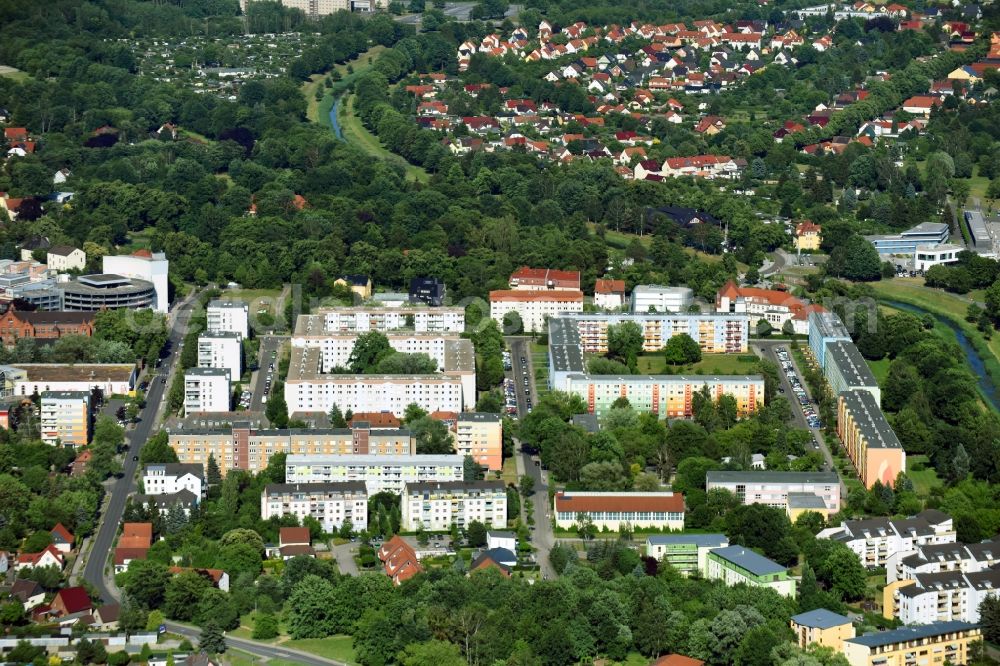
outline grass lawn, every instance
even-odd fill
[[[0,76],[12,79],[19,82],[22,82],[31,76],[27,73],[10,66],[0,65]]]
[[[501,479],[505,484],[517,484],[518,481],[517,476],[515,459],[511,457],[504,461],[504,462],[501,474]]]
[[[739,375],[752,373],[756,364],[756,359],[750,360],[753,354],[705,354],[700,362],[687,366],[667,369],[662,354],[645,354],[638,357],[638,369],[640,374],[662,374],[666,372],[671,374]]]
[[[148,227],[142,230],[128,233],[129,244],[121,248],[123,252],[130,253],[134,252],[140,249],[150,249],[152,241],[152,234],[154,230],[152,227]]]
[[[970,186],[970,197],[976,197],[985,198],[990,179],[979,175],[979,165],[974,165],[974,174],[971,178],[966,179]]]
[[[222,297],[242,300],[248,303],[252,314],[256,314],[258,310],[264,310],[273,315],[274,305],[281,293],[281,289],[260,289],[256,290],[246,289],[225,290]]]
[[[296,649],[311,653],[329,659],[350,663],[356,663],[352,637],[345,635],[339,635],[321,639],[309,639],[289,640],[281,644],[282,646]]]
[[[943,485],[935,470],[930,464],[928,457],[923,455],[908,456],[907,465],[907,475],[912,481],[914,485],[914,489],[918,496],[923,497],[929,496],[932,487]],[[919,470],[914,470],[913,467],[917,463],[922,463],[925,469]]]
[[[375,157],[404,165],[407,179],[413,181],[428,182],[430,177],[424,169],[408,163],[401,157],[393,153],[384,147],[376,136],[370,133],[363,125],[360,119],[354,112],[355,95],[350,94],[341,106],[340,119],[341,127],[345,140],[359,147],[367,153]]]
[[[322,101],[317,101],[315,97],[316,90],[323,86],[323,82],[329,73],[336,71],[341,75],[341,81],[333,83],[337,86],[345,86],[355,78],[370,68],[369,58],[373,59],[387,47],[381,45],[377,45],[360,54],[355,58],[342,64],[337,64],[326,72],[312,75],[309,80],[302,85],[302,92],[307,101],[307,118],[312,121],[326,123],[326,116],[332,103],[332,95],[326,95]],[[349,65],[353,68],[353,74],[348,74],[347,69]]]
[[[884,383],[887,374],[890,361],[888,358],[884,358],[877,361],[866,361],[873,374],[880,385]]]

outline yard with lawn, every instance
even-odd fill
[[[301,639],[284,641],[281,646],[300,650],[325,658],[352,664],[357,663],[353,645],[353,637],[345,635],[338,635],[320,639]]]
[[[929,497],[932,488],[936,486],[943,486],[943,482],[938,477],[936,470],[930,465],[930,461],[926,455],[912,455],[907,457],[907,475],[914,484],[914,490],[919,497]]]
[[[638,368],[639,374],[692,374],[715,375],[735,375],[752,374],[755,370],[758,360],[753,354],[705,354],[700,362],[684,366],[667,366],[662,353],[642,354],[638,359]]]

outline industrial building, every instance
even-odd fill
[[[894,255],[911,256],[916,252],[916,248],[921,245],[933,247],[947,242],[950,234],[948,225],[944,223],[930,222],[923,222],[910,229],[897,234],[864,236],[875,248],[880,255],[885,256]]]

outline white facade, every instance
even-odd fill
[[[198,498],[203,498],[205,491],[202,466],[197,464],[165,463],[161,464],[150,464],[145,467],[142,478],[144,495],[153,495],[175,494],[183,490],[188,490]]]
[[[355,529],[365,529],[368,524],[367,508],[368,504],[368,496],[364,482],[345,482],[343,483],[298,483],[270,484],[265,487],[261,497],[261,516],[264,521],[287,514],[296,516],[300,521],[309,515],[321,523],[325,532],[331,533],[339,529],[348,520]]]
[[[432,531],[446,531],[453,523],[464,529],[474,520],[488,527],[502,528],[507,526],[507,498],[505,485],[500,481],[483,481],[466,483],[460,480],[453,482],[441,482],[406,484],[401,499],[402,530],[413,531],[421,528]]]
[[[119,275],[148,281],[154,285],[156,296],[154,311],[166,314],[169,308],[168,283],[168,271],[169,263],[164,253],[160,252],[145,256],[141,254],[115,256],[111,255],[103,257],[103,273]]]
[[[459,481],[463,480],[463,456],[455,455],[378,456],[368,455],[288,455],[286,462],[286,483],[331,483],[357,481],[364,482],[370,496],[382,491],[400,494],[407,483],[421,483]]]
[[[249,335],[249,325],[248,306],[245,302],[224,300],[214,300],[209,302],[206,313],[207,323],[207,332],[212,333],[230,332],[238,334],[243,339],[247,339]]]
[[[644,313],[652,311],[661,312],[685,313],[693,302],[693,291],[686,287],[670,287],[654,285],[638,285],[633,289],[631,303],[632,311],[636,313]]]
[[[217,368],[191,368],[184,372],[184,406],[186,415],[197,412],[228,412],[230,408],[230,390],[229,371]]]
[[[230,331],[211,333],[202,333],[198,339],[198,367],[207,368],[218,368],[228,370],[230,382],[238,382],[242,374],[242,340],[239,333]]]
[[[427,412],[440,411],[462,412],[475,406],[474,374],[471,379],[471,390],[465,391],[465,377],[455,374],[409,376],[399,375],[323,375],[311,380],[290,380],[285,383],[285,397],[289,413],[304,412],[329,412],[333,405],[337,405],[343,412],[374,412],[389,411],[400,417],[410,403],[415,403]]]
[[[470,341],[460,339],[457,334],[445,335],[434,333],[386,333],[386,337],[390,345],[396,352],[408,354],[424,353],[437,363],[437,370],[444,370],[448,361],[448,355],[452,354],[456,345],[469,347],[467,352],[471,359],[473,352]],[[337,367],[346,367],[359,335],[352,333],[341,334],[322,334],[315,336],[295,336],[290,340],[293,347],[315,348],[320,350],[322,367],[326,369]]]
[[[919,545],[911,552],[896,552],[886,558],[886,582],[890,583],[900,580],[913,580],[917,575],[952,572],[975,573],[992,567],[1000,562],[1000,541],[987,541],[975,544],[952,543]]]
[[[46,259],[46,264],[50,270],[60,271],[77,270],[83,270],[86,265],[86,253],[82,250],[78,248],[72,248],[72,251],[66,252],[61,251],[55,252],[50,250],[47,254]]]
[[[341,11],[364,12],[371,12],[377,9],[384,9],[388,6],[386,0],[279,0],[284,7],[302,10],[308,18],[317,18]],[[241,9],[245,12],[247,4],[255,0],[240,0]]]
[[[20,364],[16,366],[0,366],[6,377],[6,381],[13,384],[12,393],[19,396],[27,396],[48,391],[90,391],[98,388],[106,395],[132,395],[136,386],[137,370],[134,365],[120,364]]]
[[[978,623],[980,619],[979,606],[988,598],[1000,595],[1000,571],[988,570],[983,572],[967,573],[958,572],[937,574],[922,574],[917,576],[913,585],[900,588],[897,593],[896,610],[899,620],[905,624],[928,624],[944,621],[960,621]]]
[[[546,319],[564,312],[583,312],[583,293],[579,291],[525,291],[503,290],[490,292],[490,315],[500,326],[503,332],[505,314],[515,312],[520,317],[524,332],[544,332]]]
[[[901,553],[913,553],[919,546],[940,544],[955,543],[956,534],[951,517],[936,510],[927,510],[914,517],[902,520],[891,520],[883,518],[855,521],[844,521],[840,526],[826,529],[817,534],[817,538],[829,538],[842,542],[857,554],[862,564],[867,567],[877,567],[886,566],[890,559]]]
[[[594,299],[594,305],[600,308],[607,309],[619,309],[623,304],[623,297],[620,293],[614,292],[595,292]]]
[[[516,553],[517,540],[516,536],[513,532],[501,531],[487,531],[487,543],[486,548],[489,550],[500,548],[508,550],[513,553]]]
[[[465,316],[463,307],[416,307],[366,307],[340,308],[326,311],[321,310],[314,315],[307,315],[299,318],[300,322],[305,321],[306,326],[322,327],[322,332],[354,332],[361,333],[375,330],[384,332],[402,330],[411,330],[418,333],[424,332],[461,333],[465,327]],[[312,323],[311,319],[315,320],[316,324]]]
[[[777,508],[787,509],[789,493],[804,493],[813,494],[821,498],[829,511],[836,512],[840,510],[841,499],[839,478],[835,472],[803,472],[759,471],[747,472],[709,471],[706,477],[706,490],[717,488],[725,489],[735,494],[742,503],[747,505],[757,503],[763,504]]]
[[[585,521],[592,523],[596,528],[618,531],[625,523],[634,528],[647,528],[677,530],[683,530],[685,508],[683,495],[668,492],[586,492],[565,491],[554,494],[554,512],[557,528],[570,529]]]
[[[964,247],[952,244],[945,244],[943,245],[918,245],[914,255],[913,266],[914,270],[925,271],[934,266],[955,263],[958,261],[958,254],[966,249]]]

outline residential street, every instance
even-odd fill
[[[519,475],[525,472],[536,480],[534,493],[530,499],[534,506],[535,528],[532,532],[532,541],[543,578],[552,580],[558,576],[549,561],[549,554],[555,543],[555,538],[552,526],[548,498],[547,473],[543,472],[540,467],[535,465],[531,456],[520,451],[520,444],[515,440],[515,454],[517,458]]]
[[[138,458],[141,448],[149,438],[159,420],[169,387],[175,362],[179,355],[179,345],[186,332],[196,294],[192,294],[175,309],[168,342],[166,355],[150,377],[150,383],[146,398],[146,405],[139,415],[139,421],[132,430],[126,432],[126,450],[123,463],[123,473],[113,484],[108,502],[84,568],[83,578],[98,590],[103,600],[108,603],[117,601],[115,591],[105,577],[105,567],[114,542],[128,496],[136,489],[136,473],[139,465]]]
[[[278,362],[280,355],[272,360],[271,356],[272,352],[278,351],[287,338],[280,336],[265,335],[260,337],[260,346],[258,360],[258,370],[253,372],[249,386],[252,393],[249,411],[256,412],[264,411],[266,404],[262,401],[267,393],[265,389],[266,379],[270,373],[272,380],[272,390],[277,377]],[[274,371],[269,373],[269,365],[274,362]]]
[[[280,659],[310,666],[348,666],[344,662],[328,659],[298,650],[254,641],[226,636],[226,642],[229,647],[266,659]],[[164,623],[168,631],[187,638],[196,644],[200,633],[199,628],[168,621]]]
[[[337,562],[338,568],[341,574],[356,576],[360,573],[354,558],[358,551],[359,544],[355,542],[338,545],[333,547],[333,553]]]

